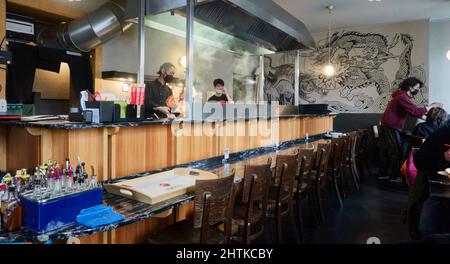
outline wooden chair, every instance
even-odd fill
[[[276,231],[277,235],[276,237],[278,245],[283,239],[282,230],[282,219],[288,215],[291,217],[292,225],[295,230],[296,241],[299,242],[298,232],[294,216],[293,205],[293,194],[298,167],[298,154],[294,155],[281,155],[277,157],[276,163],[276,167],[274,171],[274,185],[270,188],[268,204],[270,205],[267,212],[267,217],[275,219]]]
[[[339,181],[341,185],[341,193],[343,198],[347,198],[346,187],[345,175],[346,161],[348,149],[351,144],[351,137],[349,136],[345,136],[341,138],[340,138],[342,145],[342,152],[340,161],[341,163],[341,167],[340,172],[337,176]]]
[[[297,178],[297,185],[294,192],[295,194],[294,198],[296,202],[296,217],[299,234],[300,241],[304,243],[305,237],[304,231],[303,216],[303,204],[308,198],[310,202],[311,193],[313,193],[313,186],[312,181],[310,175],[315,163],[315,154],[314,149],[299,149],[299,170]]]
[[[359,191],[359,181],[358,183],[359,174],[358,169],[356,165],[355,152],[356,154],[356,145],[359,137],[358,133],[354,132],[350,133],[349,134],[349,139],[348,137],[347,147],[345,151],[345,164],[344,168],[349,170],[351,176],[356,190]]]
[[[215,180],[200,180],[196,182],[195,191],[195,214],[193,220],[187,220],[176,223],[169,227],[154,235],[149,239],[149,243],[156,244],[221,244],[230,242],[233,207],[234,203],[234,173],[230,176]],[[220,226],[224,226],[224,231],[221,230]]]
[[[244,174],[243,190],[240,196],[241,199],[236,199],[236,201],[233,218],[233,224],[239,225],[239,236],[232,237],[232,240],[239,241],[243,243],[248,244],[260,237],[264,232],[264,226],[262,222],[264,219],[267,208],[268,192],[271,184],[272,176],[271,166],[272,162],[270,159],[267,165],[246,166]]]
[[[364,170],[365,168],[368,172],[368,176],[371,177],[372,175],[370,163],[370,158],[371,158],[368,152],[369,137],[370,135],[368,130],[366,129],[362,129],[358,131],[359,135],[359,141],[356,147],[356,157],[355,157],[357,164],[362,169],[360,170],[364,176]]]
[[[316,155],[316,162],[315,169],[311,172],[311,176],[314,182],[314,187],[315,185],[314,191],[316,198],[316,200],[318,207],[320,219],[320,222],[323,223],[325,219],[323,205],[322,192],[325,188],[327,184],[328,167],[330,158],[331,150],[331,144],[319,144]]]
[[[340,138],[338,139],[333,139],[331,144],[330,163],[328,172],[331,177],[332,181],[331,182],[340,207],[343,207],[343,203],[342,198],[341,191],[339,187],[339,179],[341,178],[343,162],[342,162],[344,154],[345,148],[344,150],[345,144],[345,139]]]

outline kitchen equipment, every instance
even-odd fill
[[[217,179],[218,176],[212,173],[204,171],[186,168],[179,168],[173,170],[148,176],[104,186],[107,191],[113,194],[125,197],[131,199],[150,204],[155,204],[175,197],[181,195],[186,194],[194,190],[196,180],[208,180]]]
[[[111,123],[113,122],[114,110],[114,102],[102,101],[98,101],[94,102],[86,102],[86,110],[98,109],[99,113],[99,122],[102,123]]]

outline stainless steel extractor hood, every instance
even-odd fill
[[[205,0],[197,1],[195,8],[195,20],[199,22],[242,39],[264,47],[273,51],[284,51],[300,49],[311,49],[316,47],[316,44],[310,33],[304,24],[271,0]],[[184,7],[186,4],[186,0],[172,0],[168,1],[147,1],[147,14],[156,14],[172,10],[184,14]]]
[[[135,0],[110,0],[96,10],[83,17],[62,25],[45,28],[38,34],[37,43],[40,46],[75,51],[88,52],[103,44],[127,30],[131,26],[131,22],[137,15],[139,11],[139,1]]]

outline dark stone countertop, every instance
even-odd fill
[[[192,201],[194,197],[189,195],[182,195],[158,204],[150,205],[104,192],[103,200],[105,205],[110,206],[119,213],[127,217],[123,221],[113,224],[92,229],[75,223],[66,226],[60,229],[42,234],[38,234],[26,228],[22,228],[14,232],[6,233],[0,233],[0,243],[29,243],[33,242],[42,243],[57,240],[64,240],[73,237],[80,237],[108,231],[146,219],[173,208]],[[251,150],[230,155],[230,159],[224,162],[222,157],[217,157],[209,159],[178,166],[160,169],[123,178],[105,183],[110,184],[146,176],[165,171],[171,170],[178,167],[198,169],[212,172],[220,176],[226,175],[226,171],[234,169],[236,172],[236,183],[240,182],[243,176],[243,170],[246,164],[254,164],[260,162],[266,162],[270,158],[274,159],[278,154],[292,154],[297,150],[299,146],[305,143],[304,138],[284,143],[277,147],[265,147]],[[322,139],[323,135],[310,138],[311,142]]]
[[[148,120],[140,122],[129,122],[109,123],[91,124],[70,122],[61,120],[49,121],[30,122],[12,121],[0,122],[0,126],[9,126],[31,128],[58,129],[72,130],[81,129],[111,128],[122,127],[137,127],[151,125],[170,125],[180,123],[210,123],[228,121],[246,121],[264,119],[271,119],[271,117],[256,117],[252,118],[241,118],[221,120],[208,119],[202,120],[174,119],[176,120],[165,119],[155,120]],[[335,115],[332,114],[328,115],[290,115],[280,116],[279,119],[292,118],[299,118],[333,116]]]

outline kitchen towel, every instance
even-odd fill
[[[96,228],[98,227],[116,223],[125,219],[125,216],[121,215],[116,212],[110,207],[100,205],[90,208],[82,210],[76,219],[79,224],[86,226],[90,228]]]

